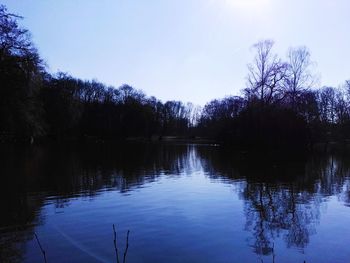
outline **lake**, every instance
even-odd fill
[[[126,262],[291,262],[295,263],[350,262],[350,158],[344,155],[318,154],[293,159],[281,154],[277,159],[264,154],[252,156],[245,153],[235,154],[226,151],[215,145],[157,144],[115,144],[86,145],[6,146],[0,146],[0,189],[1,193],[0,240],[0,262],[45,262],[35,235],[36,234],[46,254],[47,262],[117,262],[114,244],[113,223],[116,228],[119,259],[123,262],[127,231],[130,230]]]

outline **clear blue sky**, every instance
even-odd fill
[[[250,48],[257,41],[268,38],[276,41],[276,51],[283,57],[290,46],[306,45],[311,51],[313,60],[318,63],[316,70],[321,76],[321,85],[338,86],[350,77],[350,0],[345,0],[17,0],[2,1],[10,11],[26,17],[21,23],[31,31],[34,41],[51,72],[63,71],[84,79],[97,79],[104,83],[116,86],[126,83],[143,90],[149,95],[154,95],[163,100],[176,99],[202,104],[214,98],[220,98],[230,94],[238,95],[245,86],[245,79],[247,72],[247,65],[252,59],[253,54]]]

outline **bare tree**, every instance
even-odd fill
[[[197,125],[198,124],[201,117],[202,111],[202,107],[198,105],[195,105],[192,109],[190,118],[190,122],[193,127]]]
[[[349,120],[349,110],[348,106],[346,93],[344,89],[341,87],[335,91],[336,100],[334,110],[335,110],[336,120],[338,124],[343,125]]]
[[[316,81],[316,77],[312,74],[310,69],[313,63],[311,62],[309,50],[304,46],[300,47],[294,48],[289,49],[287,57],[288,61],[288,77],[284,79],[289,99],[293,109],[295,109],[297,100],[299,96],[304,91],[311,87]]]
[[[249,64],[248,67],[249,73],[247,79],[247,85],[246,94],[249,99],[257,99],[263,104],[270,104],[283,99],[284,95],[284,88],[282,84],[286,76],[287,68],[287,64],[282,62],[278,57],[272,50],[274,43],[272,40],[265,40],[260,42],[259,42],[252,47],[256,50],[256,53],[253,63]]]
[[[22,17],[8,12],[6,7],[4,5],[0,5],[0,58],[7,55],[12,55],[23,58],[27,59],[34,56],[37,60],[37,52],[31,41],[30,33],[26,29],[22,28],[18,25],[18,20],[23,18]]]
[[[334,124],[336,119],[336,112],[335,108],[336,104],[336,92],[335,88],[331,87],[324,87],[318,92],[319,99],[318,97],[319,103],[319,108],[321,121],[327,124],[331,124],[330,123]]]
[[[344,91],[346,95],[348,103],[350,103],[350,80],[346,80],[344,86],[344,90],[346,91]]]

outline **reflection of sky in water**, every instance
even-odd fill
[[[96,162],[96,166],[83,161],[79,154],[66,163],[73,178],[64,175],[62,180],[74,181],[75,185],[67,193],[57,192],[45,188],[35,194],[30,195],[30,200],[44,199],[37,213],[39,222],[35,228],[47,252],[49,262],[114,262],[114,256],[112,223],[117,226],[119,249],[124,251],[126,232],[130,228],[128,262],[262,262],[272,262],[273,253],[277,262],[343,262],[350,258],[350,252],[346,244],[350,244],[350,211],[347,206],[349,194],[349,181],[346,176],[349,167],[346,162],[336,158],[308,161],[302,177],[289,180],[283,178],[278,181],[265,180],[254,176],[255,170],[246,170],[245,164],[241,167],[232,161],[218,158],[219,153],[211,148],[203,146],[196,147],[180,146],[156,149],[146,162],[138,161],[120,168],[118,162],[106,163]],[[31,235],[29,230],[29,240],[20,242],[23,249],[23,262],[40,262],[42,258],[36,242]],[[133,151],[134,156],[144,154],[144,150]],[[89,177],[96,169],[99,176]],[[51,194],[45,195],[45,189]],[[151,163],[148,168],[144,163]],[[67,181],[61,184],[69,185]]]

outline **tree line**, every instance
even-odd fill
[[[339,87],[318,87],[318,78],[312,71],[314,64],[311,59],[310,51],[305,47],[290,48],[287,53],[287,57],[284,61],[273,50],[274,42],[270,40],[264,40],[254,45],[255,56],[252,63],[248,65],[247,87],[243,91],[243,96],[233,96],[218,100],[212,100],[203,107],[197,126],[198,131],[205,136],[214,137],[228,144],[246,148],[257,147],[279,148],[284,147],[293,148],[310,147],[319,142],[327,143],[332,141],[345,142],[349,139],[350,131],[350,80]]]
[[[44,136],[54,138],[80,138],[84,137],[113,138],[121,139],[131,137],[141,137],[148,138],[154,135],[186,135],[194,122],[192,117],[195,107],[190,103],[186,104],[180,101],[168,101],[164,103],[154,97],[148,97],[143,92],[125,84],[118,88],[107,86],[97,81],[87,81],[76,78],[64,73],[51,74],[46,71],[45,66],[31,40],[29,32],[18,25],[19,16],[9,13],[3,4],[0,8],[0,91],[0,139],[19,139],[26,140]]]
[[[318,87],[317,77],[313,72],[314,64],[311,59],[310,51],[305,47],[290,48],[285,59],[280,58],[273,50],[274,42],[270,40],[264,40],[254,45],[255,57],[248,67],[247,85],[241,95],[212,100],[202,108],[179,101],[170,101],[164,102],[154,97],[146,96],[142,91],[125,84],[118,88],[105,85],[95,80],[90,81],[82,80],[61,72],[54,74],[48,72],[43,61],[31,40],[30,33],[18,24],[19,16],[8,12],[5,6],[0,5],[0,140],[20,140],[31,141],[35,138],[75,139],[80,138],[122,139],[133,137],[146,138],[168,136],[205,137],[214,139],[229,145],[245,148],[254,147],[297,147],[314,144],[314,142],[347,141],[350,128],[350,81],[346,81],[341,87]]]

